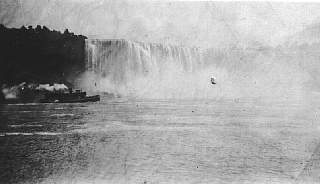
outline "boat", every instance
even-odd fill
[[[76,92],[64,93],[46,93],[43,99],[40,99],[40,103],[78,103],[91,102],[95,102],[100,101],[100,95],[88,96],[87,97],[86,92],[83,92],[79,90],[76,90]]]
[[[24,87],[19,87],[18,92],[15,98],[7,99],[6,98],[3,102],[6,104],[28,103],[78,103],[91,102],[95,102],[100,101],[100,95],[87,96],[86,92],[80,90],[76,90],[74,91],[70,88],[66,90],[45,90],[37,88],[30,88],[26,87],[22,86]]]

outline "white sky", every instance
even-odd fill
[[[223,47],[237,44],[249,46],[259,44],[275,46],[288,38],[288,36],[303,30],[309,26],[320,23],[320,3],[307,3],[269,2],[215,2],[211,1],[199,2],[176,2],[162,1],[106,0],[22,0],[18,1],[10,0],[2,0],[0,3],[0,21],[11,27],[19,27],[22,25],[34,25],[41,24],[53,29],[62,30],[66,28],[78,34],[83,34],[90,37],[105,38],[122,38],[141,41],[156,42],[167,42],[176,44],[193,45],[208,47]]]

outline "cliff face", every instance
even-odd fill
[[[66,82],[68,79],[84,70],[85,67],[84,58],[85,41],[86,37],[81,35],[75,35],[67,30],[63,33],[56,31],[52,31],[45,27],[37,26],[35,29],[30,26],[28,28],[22,27],[19,29],[12,28],[12,29],[0,25],[0,83],[11,84],[15,84],[23,82],[50,83],[57,82]]]

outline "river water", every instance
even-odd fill
[[[0,183],[142,183],[296,183],[319,182],[318,174],[320,147],[320,122],[318,121],[320,101],[312,100],[272,100],[250,99],[184,100],[144,100],[102,97],[102,101],[98,103],[68,104],[46,104],[4,105],[0,107],[1,118],[0,131]]]

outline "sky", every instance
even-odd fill
[[[0,23],[10,27],[18,27],[32,25],[45,25],[51,29],[60,30],[62,31],[67,28],[71,31],[77,34],[82,34],[92,38],[116,39],[121,38],[135,41],[169,43],[180,45],[206,47],[218,47],[220,48],[238,45],[246,47],[256,47],[257,45],[276,46],[284,42],[293,35],[297,34],[311,26],[316,25],[320,23],[320,3],[256,2],[220,2],[208,1],[200,2],[162,1],[106,0],[0,0]]]

